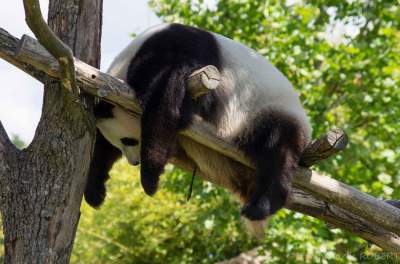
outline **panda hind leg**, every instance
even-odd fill
[[[305,145],[300,127],[294,119],[280,113],[270,112],[257,117],[253,122],[253,129],[238,137],[236,141],[239,147],[256,165],[256,172],[247,194],[247,201],[241,211],[242,215],[253,221],[262,220],[274,214],[285,205],[290,189],[292,176],[297,166],[299,158]]]

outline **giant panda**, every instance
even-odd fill
[[[149,29],[135,38],[115,59],[109,69],[108,73],[126,82],[134,91],[143,111],[139,124],[126,110],[104,102],[99,103],[95,109],[99,133],[96,140],[93,160],[85,192],[85,199],[93,207],[100,206],[105,197],[105,182],[112,164],[123,154],[132,165],[140,164],[141,184],[146,194],[153,195],[156,191],[160,175],[169,159],[179,149],[195,164],[199,172],[207,179],[227,187],[237,195],[242,203],[241,214],[251,221],[263,220],[272,215],[284,206],[290,190],[291,179],[298,163],[300,156],[310,140],[312,130],[308,119],[296,92],[285,76],[264,58],[253,50],[237,42],[223,36],[193,27],[179,24],[163,24]],[[179,131],[189,127],[195,118],[201,119],[211,126],[220,138],[234,145],[243,152],[256,167],[256,171],[245,170],[234,161],[212,152],[203,146],[192,141],[177,138]],[[213,65],[219,69],[222,79],[218,88],[196,99],[191,98],[187,88],[187,78],[194,71],[207,65]]]

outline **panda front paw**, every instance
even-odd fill
[[[97,184],[95,185],[91,185],[86,187],[84,194],[85,200],[90,206],[97,209],[98,208],[101,206],[105,199],[106,193],[106,189],[104,184]]]

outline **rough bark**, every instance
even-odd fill
[[[301,168],[295,178],[293,193],[303,195],[292,195],[288,208],[317,217],[326,221],[330,224],[350,231],[378,245],[387,250],[400,250],[399,236],[388,230],[396,230],[400,222],[395,221],[400,211],[392,206],[360,192],[353,188],[329,178],[329,184],[324,184],[328,181],[326,177],[306,169]],[[135,100],[134,93],[126,84],[76,59],[77,80],[83,90],[115,104],[119,105],[131,111],[139,120],[140,108]],[[0,29],[0,57],[4,58],[15,65],[25,70],[30,66],[35,68],[33,75],[37,75],[38,71],[47,73],[51,77],[59,78],[58,66],[56,61],[45,50],[29,37],[24,37],[17,48],[15,40]],[[230,145],[216,137],[214,132],[205,124],[197,120],[190,129],[183,132],[181,137],[195,141],[250,168],[254,167],[243,155]],[[302,164],[308,166],[326,158],[344,148],[347,142],[347,138],[341,130],[333,130],[309,146],[302,159]],[[192,169],[194,165],[183,155],[173,158],[172,162],[183,168]],[[9,42],[3,49],[1,45],[2,40]],[[12,48],[15,48],[16,56],[13,56]],[[352,200],[354,197],[357,204]],[[363,214],[358,215],[361,210]]]
[[[46,77],[42,72],[38,71],[34,76],[45,82],[42,116],[32,143],[25,149],[19,152],[7,150],[7,165],[5,169],[0,161],[1,189],[1,207],[5,237],[5,263],[68,263],[71,253],[80,214],[80,205],[91,158],[95,133],[94,120],[90,112],[91,98],[84,98],[84,107],[78,106],[76,101],[66,89],[61,88],[58,81]],[[74,52],[81,59],[98,67],[100,48],[101,16],[102,0],[50,0],[49,13],[49,24],[51,28]],[[33,70],[30,66],[20,64],[25,71]],[[4,49],[0,55],[9,54]],[[0,147],[4,144],[0,140]],[[0,47],[5,47],[3,42]]]

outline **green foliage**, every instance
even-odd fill
[[[315,138],[334,126],[345,129],[350,138],[350,145],[344,152],[322,163],[316,169],[371,194],[385,198],[400,198],[400,60],[400,1],[384,0],[367,1],[361,0],[342,1],[332,0],[292,1],[222,0],[215,1],[215,6],[204,0],[152,0],[151,5],[165,22],[179,22],[196,26],[225,35],[255,49],[280,69],[289,79],[300,93],[313,125]],[[306,263],[320,263],[321,259],[326,263],[350,263],[357,260],[367,244],[345,232],[329,230],[319,221],[295,214],[283,212],[276,217],[271,225],[265,244],[272,256],[272,263],[292,263],[300,260]],[[344,34],[336,34],[338,28],[344,29]]]
[[[94,210],[83,203],[82,210],[82,215],[73,252],[72,263],[155,263],[213,263],[236,255],[255,246],[255,241],[246,234],[239,220],[238,205],[222,190],[214,187],[210,184],[196,179],[193,196],[191,202],[186,202],[186,194],[191,176],[169,166],[162,178],[160,191],[152,198],[145,195],[140,185],[139,180],[138,170],[128,166],[125,161],[117,164],[112,171],[112,180],[108,187],[108,196],[105,203],[100,210]]]

